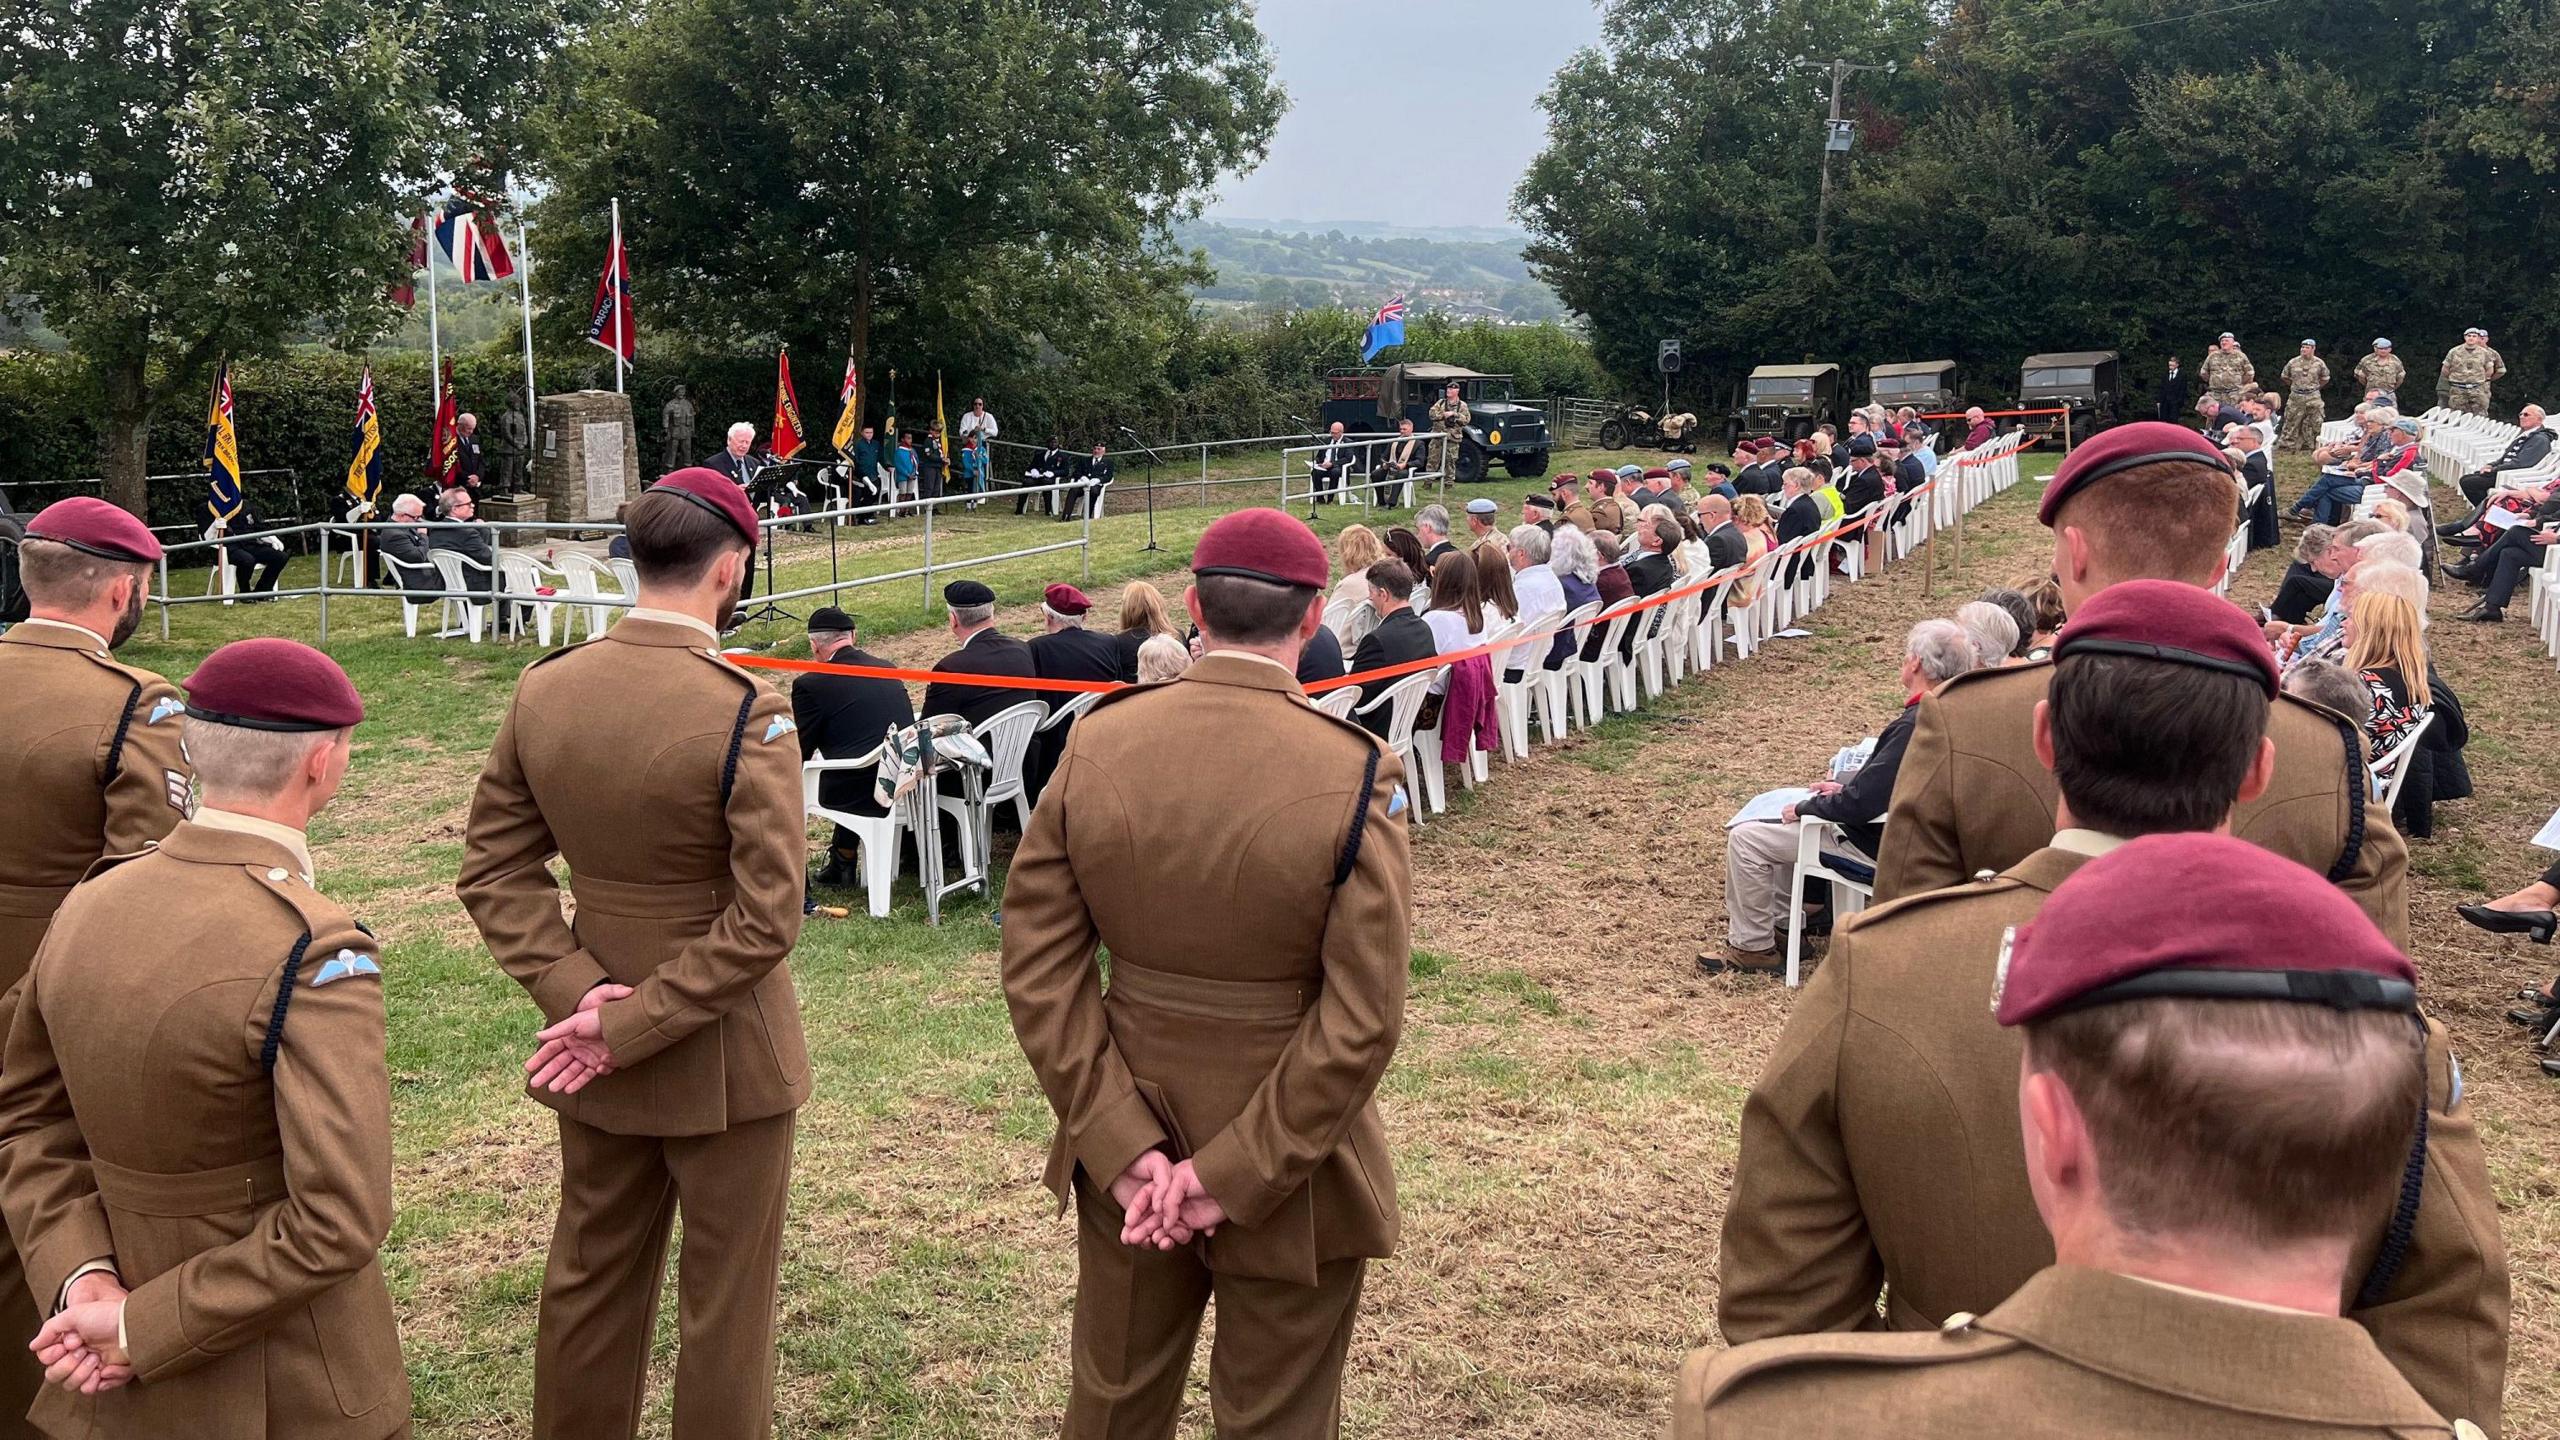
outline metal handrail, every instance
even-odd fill
[[[1434,481],[1436,497],[1446,500],[1446,434],[1417,430],[1412,437],[1424,446],[1422,453],[1442,463],[1417,469],[1406,477],[1404,484],[1418,488],[1423,481]],[[1287,447],[1282,450],[1280,509],[1288,509],[1293,501],[1306,500],[1312,509],[1315,499],[1312,479],[1309,475],[1307,491],[1291,490],[1289,467],[1293,457],[1304,457],[1333,447],[1329,436],[1316,443]],[[1340,444],[1365,450],[1363,472],[1374,476],[1377,463],[1376,453],[1380,448],[1400,444],[1406,437],[1401,434],[1345,436]],[[1354,503],[1344,499],[1354,487],[1347,477],[1336,488],[1337,503]],[[1359,482],[1374,497],[1374,480]],[[1375,509],[1372,497],[1355,502]],[[1302,469],[1307,462],[1302,458],[1298,460]]]

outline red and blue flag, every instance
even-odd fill
[[[433,226],[436,242],[452,263],[462,284],[511,278],[515,273],[515,265],[493,213],[480,200],[459,193],[445,203]]]
[[[1361,360],[1365,365],[1384,349],[1405,343],[1406,299],[1400,293],[1380,308],[1366,334]]]

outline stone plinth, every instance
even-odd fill
[[[640,492],[642,484],[631,403],[626,395],[595,389],[541,397],[535,446],[534,489],[546,504],[548,518],[560,522],[611,522],[617,507]]]
[[[478,507],[479,518],[491,526],[499,543],[515,548],[541,549],[549,532],[537,530],[513,530],[510,526],[538,524],[548,519],[549,503],[544,496],[527,494],[486,496]]]

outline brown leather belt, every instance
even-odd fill
[[[73,886],[28,886],[0,884],[0,915],[24,918],[48,918],[56,912]]]
[[[1295,1019],[1311,1009],[1322,989],[1320,981],[1251,981],[1211,979],[1146,968],[1113,955],[1106,999],[1119,999],[1156,1009],[1208,1019],[1246,1021]]]
[[[110,1207],[136,1214],[163,1217],[192,1217],[255,1209],[284,1199],[287,1193],[282,1156],[276,1155],[213,1170],[178,1173],[159,1173],[128,1169],[94,1157],[90,1162],[100,1195]]]
[[[573,874],[569,887],[581,908],[629,918],[679,918],[715,913],[727,907],[735,896],[735,888],[726,877],[671,883],[643,883],[612,881]]]

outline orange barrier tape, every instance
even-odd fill
[[[744,667],[792,672],[837,674],[926,684],[943,683],[975,687],[1058,693],[1108,693],[1131,687],[1117,681],[1085,681],[915,670],[897,667],[851,665],[756,655],[732,655],[725,657]],[[1504,641],[1306,684],[1303,692],[1313,696],[1351,685],[1365,685],[1547,641],[1565,632],[1566,627],[1559,625]],[[1677,587],[1601,612],[1585,623],[1597,627],[1621,615],[1639,613],[1727,585],[1745,576],[1743,568],[1729,568],[1691,585]],[[1804,548],[1808,552],[1874,525],[1878,517],[1871,514],[1844,521],[1829,530],[1817,533]],[[2000,455],[1954,461],[1958,468],[1978,467],[2012,457],[2027,447],[2023,445]],[[1914,503],[1939,486],[1935,477],[1907,494]]]

